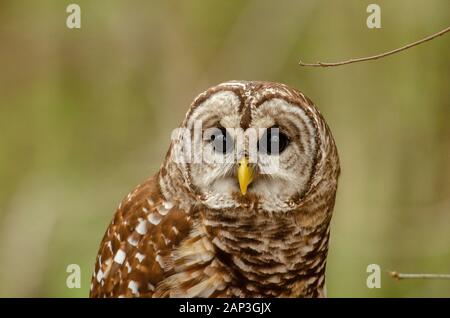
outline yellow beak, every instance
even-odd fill
[[[237,175],[242,195],[245,195],[247,191],[248,186],[253,180],[254,173],[254,169],[249,165],[248,159],[244,157],[239,163],[237,171]]]

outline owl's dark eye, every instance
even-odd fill
[[[261,138],[258,143],[258,148],[259,152],[266,154],[273,155],[277,155],[281,153],[285,150],[288,145],[290,140],[285,134],[280,131],[278,127],[273,127],[266,130],[266,131]]]
[[[210,139],[213,144],[215,152],[226,154],[227,153],[233,148],[233,141],[231,137],[225,128],[221,127],[222,128],[215,128],[213,133],[211,134]]]

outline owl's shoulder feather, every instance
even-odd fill
[[[120,297],[146,296],[151,297],[158,283],[170,274],[164,267],[163,258],[189,234],[191,227],[190,217],[171,202],[162,196],[156,176],[138,186],[123,199],[116,212],[113,220],[109,226],[101,243],[92,280],[90,297]]]

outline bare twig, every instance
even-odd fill
[[[398,280],[405,279],[450,279],[450,274],[427,274],[407,273],[399,273],[395,271],[392,271],[388,274],[393,278],[394,278]]]
[[[443,30],[439,32],[424,38],[418,41],[411,43],[399,48],[386,52],[380,54],[367,57],[353,59],[337,62],[332,62],[328,63],[324,62],[310,63],[305,63],[301,61],[299,63],[300,66],[323,67],[331,67],[349,64],[365,61],[378,59],[397,53],[410,48],[426,42],[431,40],[446,33],[450,31],[450,27],[448,27]]]

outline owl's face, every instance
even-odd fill
[[[188,187],[206,207],[214,208],[232,208],[255,203],[263,210],[274,212],[292,209],[297,201],[308,192],[315,170],[320,142],[316,120],[317,114],[310,101],[300,93],[281,84],[262,82],[228,82],[209,89],[197,97],[186,116],[180,131],[173,140],[171,158],[178,166]]]

